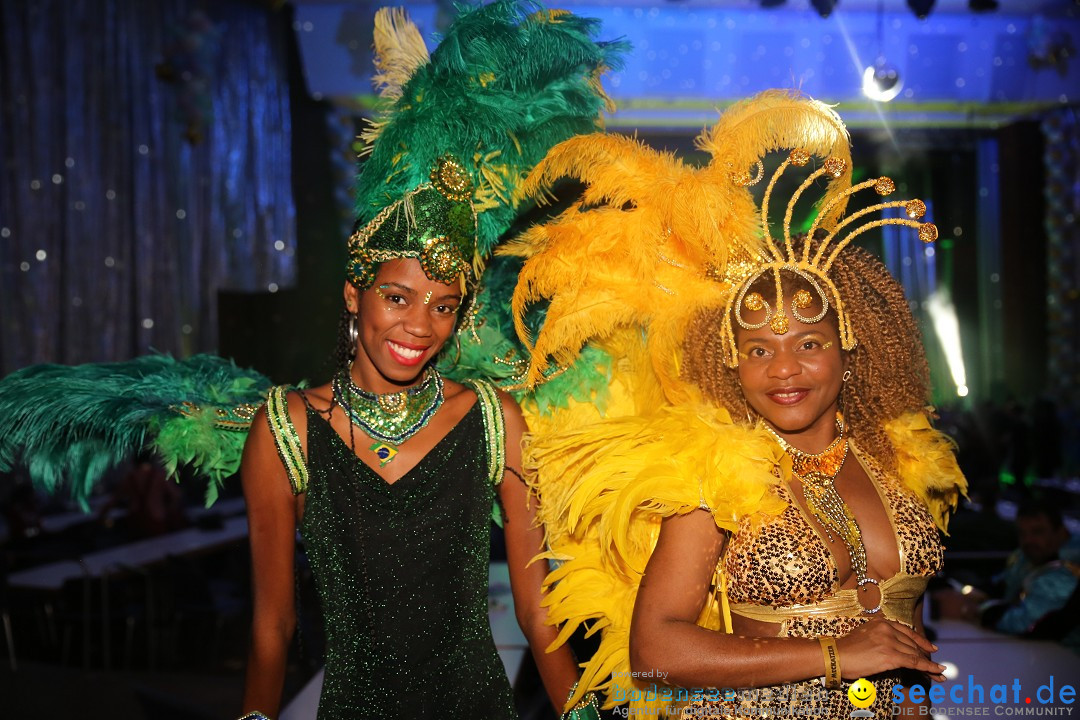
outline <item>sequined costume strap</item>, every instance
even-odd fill
[[[270,389],[267,399],[267,418],[278,453],[287,472],[294,495],[305,492],[308,485],[308,473],[299,436],[288,412],[287,400],[288,386],[276,386]]]
[[[505,471],[505,423],[502,410],[502,403],[494,386],[486,381],[478,380],[468,380],[463,382],[477,394],[482,416],[488,455],[488,469],[490,481],[494,484],[500,483]]]
[[[734,603],[730,607],[732,613],[758,621],[780,623],[796,617],[814,617],[841,618],[862,616],[864,609],[857,599],[856,589],[851,588],[839,591],[818,603],[780,607],[742,603]],[[882,613],[888,619],[912,625],[915,605],[927,586],[927,578],[900,573],[880,583],[879,588],[882,594]]]

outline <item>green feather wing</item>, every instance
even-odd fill
[[[238,470],[240,455],[254,409],[263,402],[271,381],[254,371],[240,369],[230,361],[210,355],[198,355],[180,362],[167,355],[151,355],[120,363],[88,364],[79,366],[37,365],[22,369],[0,380],[0,416],[6,419],[0,434],[0,471],[24,464],[35,484],[49,493],[67,492],[83,506],[97,482],[106,471],[143,450],[155,450],[171,475],[180,465],[188,464],[211,479],[207,493],[208,504],[216,498],[218,482]]]

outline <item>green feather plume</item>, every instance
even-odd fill
[[[438,368],[446,376],[459,382],[468,379],[486,379],[511,393],[519,402],[527,396],[536,403],[539,413],[544,414],[555,408],[565,408],[570,399],[596,404],[603,413],[609,394],[612,359],[607,353],[593,346],[586,346],[570,368],[555,368],[543,382],[530,390],[525,387],[530,352],[522,345],[516,332],[509,302],[524,260],[511,256],[495,256],[485,271],[479,289],[457,334],[458,339],[444,350]],[[542,304],[537,303],[530,307],[526,323],[531,328],[539,328],[543,324],[544,310]]]
[[[272,383],[264,376],[212,355],[198,355],[180,362],[167,355],[149,355],[126,362],[67,366],[47,364],[27,367],[0,380],[0,416],[6,419],[0,434],[0,471],[24,464],[35,484],[51,494],[66,491],[84,507],[95,485],[106,471],[142,451],[151,449],[159,455],[170,475],[174,475],[180,465],[189,465],[211,479],[207,492],[207,505],[216,499],[220,480],[236,472],[251,416]]]
[[[608,101],[599,84],[600,73],[619,65],[625,42],[601,43],[592,39],[599,22],[560,11],[540,10],[539,6],[517,0],[497,0],[489,5],[463,8],[428,60],[402,15],[386,14],[376,22],[377,78],[384,84],[382,95],[389,105],[363,136],[372,146],[358,176],[356,210],[358,228],[365,225],[386,207],[429,180],[430,172],[440,158],[450,153],[462,163],[474,182],[473,205],[478,214],[477,263],[488,254],[519,213],[518,183],[552,146],[575,135],[596,130]]]

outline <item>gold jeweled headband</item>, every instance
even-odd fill
[[[812,257],[810,241],[804,243],[800,258],[791,239],[790,225],[795,205],[806,190],[820,177],[827,174],[835,179],[841,177],[846,169],[846,161],[831,156],[799,186],[788,203],[783,223],[784,246],[782,251],[769,232],[769,202],[776,183],[789,166],[803,167],[809,163],[810,153],[796,148],[780,165],[769,182],[761,206],[761,225],[770,255],[749,263],[734,263],[730,267],[741,275],[730,272],[725,279],[739,289],[729,295],[725,308],[722,330],[727,366],[735,368],[739,362],[732,319],[745,329],[757,329],[767,325],[779,336],[789,331],[789,320],[783,304],[784,299],[780,273],[786,271],[796,274],[808,282],[820,300],[821,310],[813,316],[803,316],[800,311],[813,305],[813,296],[805,289],[795,292],[790,304],[791,315],[808,325],[820,321],[832,305],[837,312],[841,347],[850,351],[858,344],[838,290],[827,274],[840,252],[857,236],[868,230],[885,225],[903,225],[916,228],[920,239],[927,244],[939,237],[935,224],[919,222],[927,210],[925,204],[919,199],[882,202],[855,212],[828,231]],[[852,194],[871,187],[882,197],[895,191],[895,184],[889,177],[879,177],[855,185],[840,193],[819,210],[808,232],[808,238],[812,238],[822,219]],[[880,219],[851,228],[842,240],[836,239],[840,232],[868,214],[890,207],[903,207],[907,217]],[[775,304],[771,305],[760,293],[747,291],[759,278],[771,271],[775,281]],[[765,317],[760,323],[749,323],[742,316],[743,308],[750,311],[765,310]],[[755,179],[748,174],[731,177],[734,184],[746,186],[756,183],[762,176],[760,169]]]

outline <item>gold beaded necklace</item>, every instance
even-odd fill
[[[847,457],[849,444],[844,435],[844,421],[842,415],[838,411],[836,421],[839,436],[821,453],[807,453],[794,447],[785,440],[765,422],[764,426],[792,459],[793,472],[799,477],[807,506],[823,527],[831,543],[835,534],[842,540],[848,551],[852,571],[856,574],[858,588],[865,590],[867,585],[879,585],[876,580],[867,576],[867,557],[861,531],[852,513],[836,489],[834,482]],[[880,600],[876,608],[864,610],[869,614],[877,613],[881,608]]]

